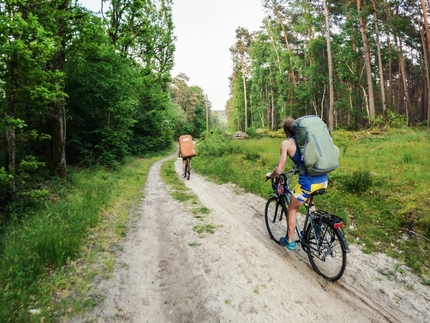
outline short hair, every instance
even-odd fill
[[[288,117],[284,120],[283,124],[283,128],[286,135],[288,135],[288,132],[292,134],[294,134],[293,128],[293,124],[294,120],[292,117]]]

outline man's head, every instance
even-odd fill
[[[292,117],[288,117],[284,120],[283,125],[283,127],[284,131],[287,136],[290,134],[294,134],[293,129],[293,125],[294,119]]]

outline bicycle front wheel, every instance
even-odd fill
[[[336,281],[342,277],[346,267],[347,257],[346,252],[342,247],[341,243],[342,233],[339,229],[335,229],[326,223],[322,222],[323,223],[317,223],[313,225],[309,225],[306,234],[306,243],[309,247],[307,249],[309,260],[315,272],[330,282]]]
[[[279,244],[280,237],[285,237],[287,232],[287,210],[282,207],[281,202],[280,204],[274,196],[267,201],[265,211],[265,220],[267,229],[270,236],[275,242]]]

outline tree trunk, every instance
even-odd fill
[[[430,97],[429,99],[430,91],[429,69],[428,64],[428,56],[430,52],[430,30],[427,15],[427,8],[425,3],[424,0],[421,0],[421,4],[422,8],[424,24],[426,40],[424,37],[422,29],[420,27],[421,33],[421,37],[423,46],[423,53],[425,64],[425,73],[427,85],[427,94],[426,98],[427,104],[427,126],[429,126],[430,124]],[[426,41],[427,43],[427,49],[425,45],[425,43]]]
[[[248,127],[247,105],[247,90],[246,85],[245,68],[244,57],[243,54],[241,58],[242,72],[242,78],[244,90],[244,131],[246,131]]]
[[[208,98],[206,94],[204,99],[205,101],[206,120],[206,133],[208,136],[209,124],[209,115],[208,102]]]
[[[16,163],[16,144],[15,131],[15,127],[11,125],[7,125],[5,133],[6,137],[7,147],[7,172],[13,176],[10,179],[10,191],[13,196],[16,192],[16,179],[15,175]]]
[[[50,121],[51,140],[50,151],[50,157],[49,164],[51,171],[55,172],[60,177],[64,179],[67,175],[66,158],[65,151],[66,131],[65,104],[64,99],[60,97],[55,100],[52,104],[52,111]],[[54,55],[52,72],[62,71],[64,70],[65,56],[65,47],[67,42],[65,38],[67,26],[67,21],[61,14],[58,19],[58,30],[57,35],[61,40],[61,44]],[[69,4],[69,0],[63,0],[59,10],[65,14],[68,9]],[[59,84],[59,88],[63,88],[63,84]],[[61,83],[64,81],[56,81]]]
[[[381,55],[380,43],[378,25],[378,20],[377,16],[376,5],[374,0],[371,0],[373,6],[374,14],[374,20],[376,37],[376,41],[378,60],[379,71],[380,83],[381,98],[382,106],[382,113],[385,117],[386,104],[385,89],[384,72]]]
[[[393,107],[393,70],[392,72],[393,67],[391,55],[391,43],[389,35],[387,38],[388,56],[389,56],[388,67],[388,84],[389,88],[388,95],[388,106],[392,111]]]
[[[290,52],[289,44],[283,21],[283,18],[280,12],[275,8],[274,11],[275,15],[278,17],[282,30],[283,30],[284,38],[286,45],[288,51]],[[296,83],[295,74],[293,66],[293,62],[290,54],[289,56],[290,63],[291,69],[291,75],[294,87],[296,87]]]
[[[278,51],[278,50],[276,47],[276,43],[273,36],[272,30],[269,22],[267,18],[266,21],[266,27],[268,31],[269,35],[269,37],[273,45],[274,50],[276,54],[277,59],[278,69],[279,73],[282,73],[281,66],[280,61],[281,63],[280,57]]]
[[[357,0],[357,8],[360,15],[360,26],[363,43],[363,47],[365,58],[366,72],[367,76],[368,94],[369,116],[369,120],[370,124],[373,124],[375,117],[375,109],[374,98],[373,83],[370,58],[369,48],[368,50],[367,29],[365,20],[362,14],[361,0]]]
[[[404,59],[402,44],[402,40],[400,38],[399,40],[399,66],[401,73],[401,77],[403,84],[404,91],[404,95],[406,99],[406,112],[408,120],[408,124],[415,125],[415,118],[412,111],[412,107],[409,93],[408,88],[407,78]]]
[[[328,57],[329,79],[329,96],[328,119],[328,125],[330,130],[334,130],[334,90],[333,71],[333,67],[331,47],[330,36],[330,29],[329,14],[326,0],[323,0],[325,16],[326,32],[327,53]]]

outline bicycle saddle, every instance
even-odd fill
[[[316,191],[315,191],[310,195],[314,196],[317,195],[321,195],[325,193],[326,189],[325,188],[321,188],[323,189],[320,189]]]

